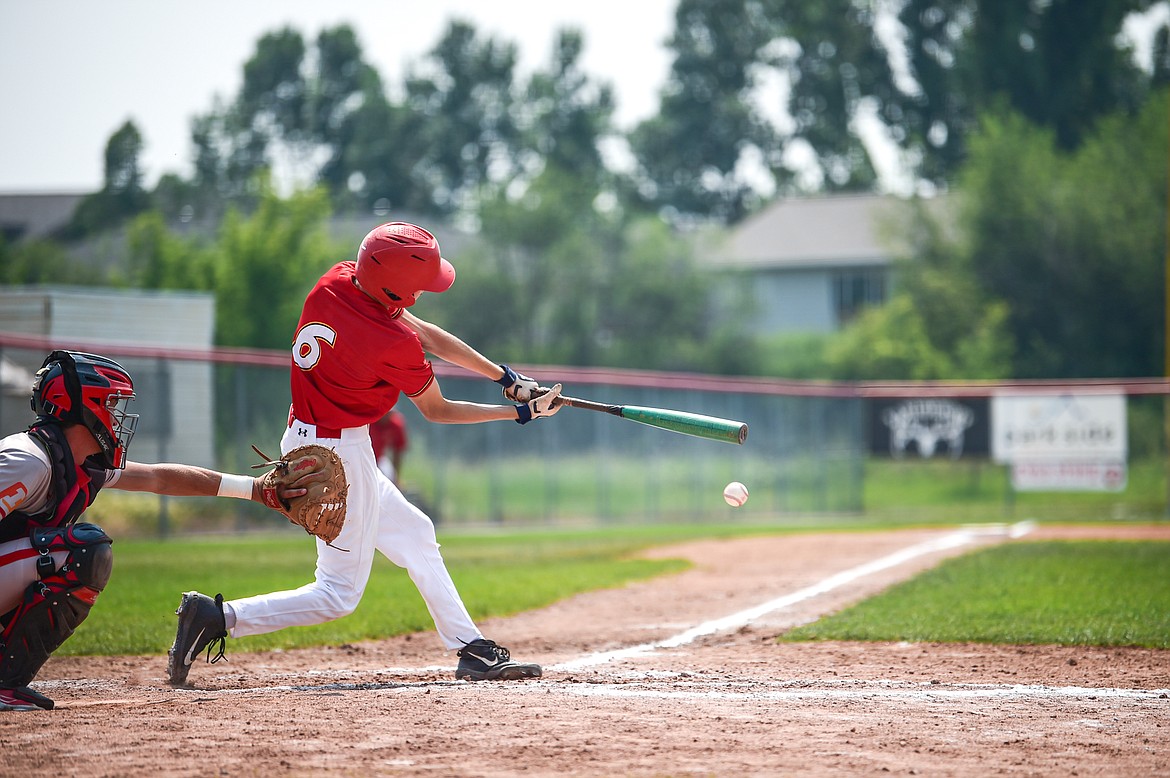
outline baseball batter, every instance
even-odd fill
[[[281,452],[312,442],[335,449],[343,461],[348,483],[348,506],[343,530],[331,547],[318,539],[315,578],[298,589],[225,601],[195,592],[184,593],[177,611],[179,625],[167,668],[172,685],[185,683],[192,660],[216,641],[222,657],[224,638],[267,633],[287,627],[321,623],[348,615],[357,607],[367,584],[375,551],[406,569],[423,598],[445,648],[458,650],[457,679],[510,680],[540,676],[540,666],[513,661],[508,650],[483,636],[471,618],[448,574],[430,518],[405,499],[395,484],[379,470],[370,441],[369,425],[384,416],[404,394],[427,420],[440,423],[474,423],[509,420],[523,424],[559,411],[560,384],[539,393],[536,381],[491,361],[457,337],[407,311],[423,292],[441,293],[452,285],[456,271],[441,254],[436,237],[418,225],[396,222],[377,226],[362,241],[355,261],[342,261],[324,274],[307,297],[293,341],[291,376],[292,404]],[[448,399],[441,393],[428,353],[503,385],[504,396],[515,404],[483,404]]]

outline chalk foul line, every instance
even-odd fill
[[[660,649],[680,647],[706,635],[738,629],[767,614],[790,607],[876,573],[898,566],[918,557],[959,547],[971,542],[978,536],[990,534],[985,528],[966,528],[904,549],[829,577],[813,585],[739,612],[703,623],[670,637],[625,648],[591,654],[549,667],[553,671],[573,671],[648,654]],[[1018,537],[1032,529],[1027,524],[1020,524],[1010,528],[998,527],[994,534],[1006,534],[1010,537]]]

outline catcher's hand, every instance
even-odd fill
[[[262,500],[267,506],[284,514],[290,521],[331,545],[338,536],[345,520],[348,486],[342,461],[334,450],[315,444],[309,444],[293,449],[279,459],[268,461],[255,467],[274,466],[273,470],[260,477],[260,489]],[[254,451],[266,460],[270,459],[253,446]]]

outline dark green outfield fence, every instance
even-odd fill
[[[871,400],[896,396],[987,396],[995,386],[964,384],[863,384],[793,381],[544,366],[515,365],[545,383],[562,382],[568,395],[609,403],[678,409],[747,422],[750,430],[744,446],[694,438],[590,411],[566,408],[553,418],[522,426],[509,422],[445,426],[424,421],[408,400],[401,401],[411,439],[402,478],[405,490],[443,526],[522,526],[609,522],[770,521],[791,517],[859,515],[865,511],[866,464],[873,461]],[[178,461],[245,473],[257,459],[250,446],[275,454],[286,422],[289,402],[287,353],[233,349],[179,351],[142,348],[126,344],[54,340],[0,332],[0,353],[7,377],[0,398],[0,429],[5,435],[25,428],[29,422],[28,378],[52,347],[92,351],[120,360],[135,377],[140,424],[130,452],[139,461]],[[482,402],[501,402],[499,386],[441,363],[435,365],[446,397]],[[1152,407],[1151,424],[1159,424],[1164,381],[1114,383]],[[265,509],[232,501],[214,500],[199,509],[208,513],[242,512],[241,528]],[[722,486],[733,479],[747,484],[752,496],[744,507],[732,510],[721,499]],[[175,504],[167,501],[160,515],[162,531]]]

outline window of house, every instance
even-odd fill
[[[886,301],[886,272],[882,267],[841,271],[835,274],[833,286],[834,290],[834,307],[838,326],[848,323],[867,306],[880,305]]]

